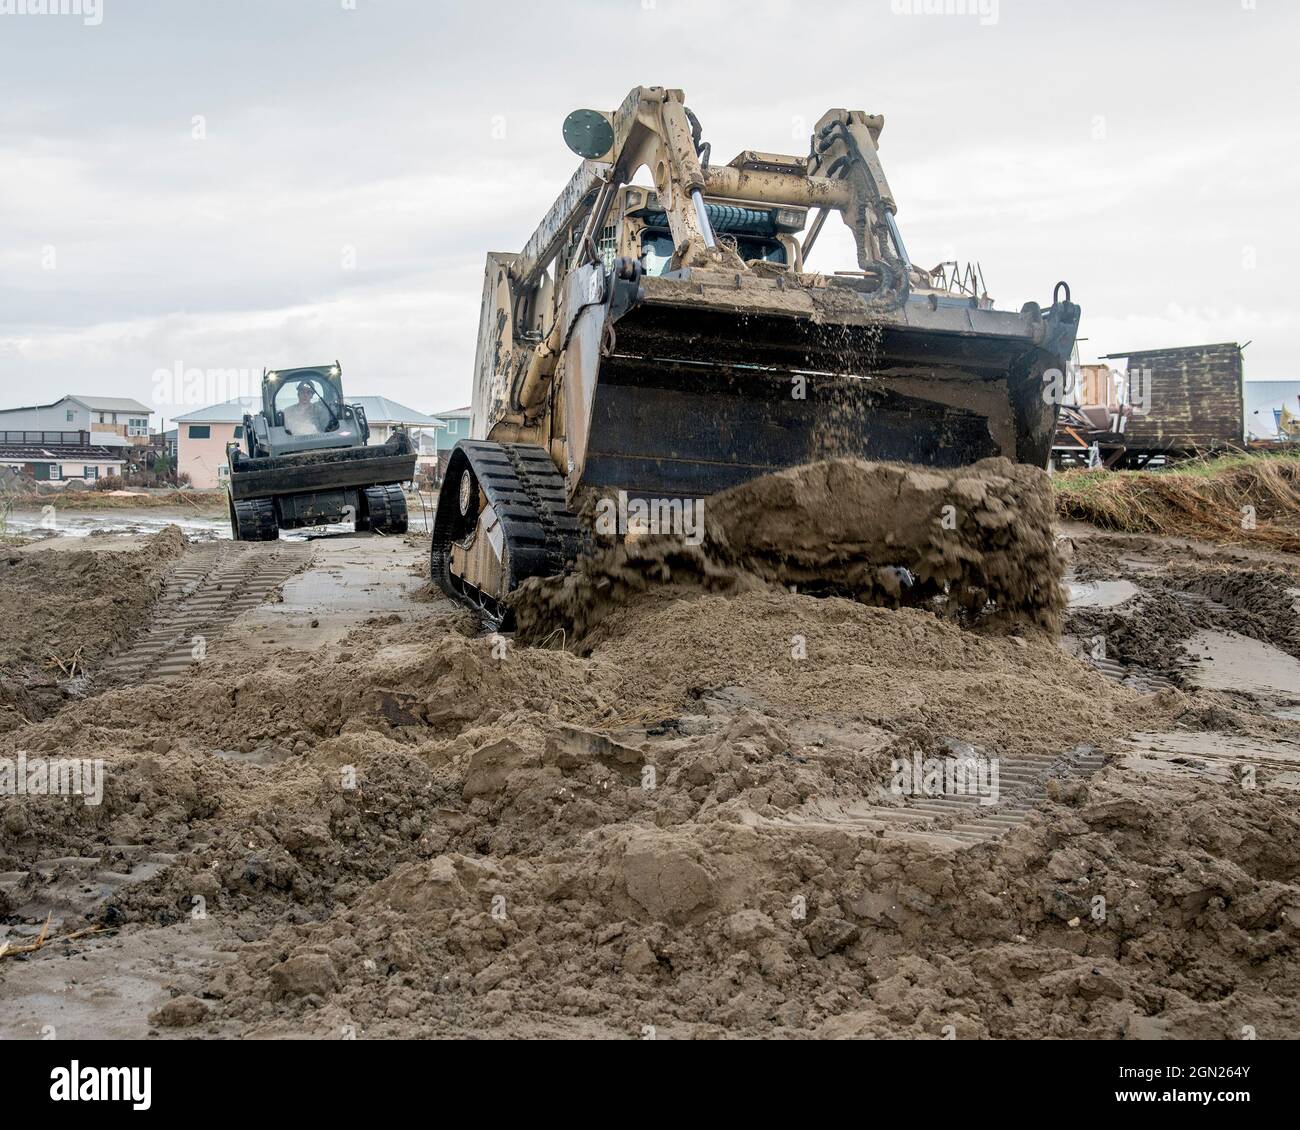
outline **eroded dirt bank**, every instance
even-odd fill
[[[0,544],[0,731],[54,714],[64,702],[63,687],[113,654],[146,617],[158,596],[166,574],[185,549],[185,540],[176,526],[151,537],[101,541],[75,548]]]
[[[0,962],[0,999],[29,1026],[41,1018],[24,985],[65,965],[152,958],[163,973],[147,996],[100,982],[145,1033],[341,1036],[598,1034],[680,1036],[1237,1037],[1247,1025],[1264,1038],[1300,1035],[1300,822],[1293,787],[1298,691],[1209,687],[1193,640],[1209,624],[1291,654],[1299,620],[1284,594],[1296,564],[1076,533],[1066,545],[1075,586],[1129,583],[1069,610],[1064,648],[1039,628],[975,633],[922,608],[884,608],[767,585],[648,587],[609,605],[594,632],[540,649],[490,635],[450,610],[413,622],[378,614],[326,648],[217,646],[182,680],[104,691],[0,736],[0,756],[102,757],[107,763],[103,803],[95,808],[48,796],[7,803],[0,831],[0,912],[18,942],[52,909],[57,931],[103,923],[106,933]],[[1005,768],[1001,805],[956,816],[890,790],[893,761],[995,756]],[[1205,594],[1186,623],[1166,628],[1172,592]],[[1140,641],[1160,627],[1160,664]],[[1165,734],[1138,747],[1133,732]]]

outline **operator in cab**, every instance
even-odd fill
[[[297,384],[297,402],[284,410],[283,415],[285,429],[292,435],[300,436],[321,434],[327,429],[329,422],[329,414],[325,404],[318,399],[313,400],[315,391],[310,381],[304,380]]]

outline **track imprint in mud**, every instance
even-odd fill
[[[170,577],[155,609],[150,630],[129,649],[106,664],[98,681],[101,687],[157,680],[181,674],[206,654],[206,649],[238,616],[266,601],[281,585],[311,562],[313,551],[308,545],[282,544],[272,547],[234,543],[212,543],[191,548]]]
[[[1106,757],[1091,746],[1080,746],[1059,757],[1023,756],[998,759],[999,794],[990,805],[971,793],[907,796],[900,805],[866,804],[843,806],[812,805],[811,811],[771,822],[773,826],[806,827],[811,823],[821,823],[847,831],[867,830],[889,839],[906,839],[944,849],[960,849],[995,839],[1023,823],[1048,797],[1049,787],[1058,793],[1071,782],[1085,780],[1104,765]]]
[[[1254,560],[1208,549],[1100,536],[1079,541],[1063,645],[1099,672],[1136,691],[1147,694],[1192,687],[1300,698],[1300,614],[1296,607],[1296,565],[1283,559]]]

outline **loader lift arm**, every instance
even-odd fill
[[[893,217],[896,208],[875,148],[884,118],[859,111],[831,110],[818,123],[807,159],[744,152],[729,165],[704,167],[700,160],[699,126],[685,104],[683,91],[660,87],[635,87],[614,112],[576,111],[608,123],[589,153],[509,268],[516,325],[541,323],[546,330],[510,394],[510,408],[527,419],[536,413],[563,347],[563,320],[538,309],[539,283],[566,245],[576,248],[567,271],[595,259],[595,241],[617,188],[631,181],[643,166],[649,169],[673,239],[675,268],[711,268],[748,273],[750,269],[734,250],[715,239],[703,197],[806,207],[839,212],[856,238],[858,263],[865,278],[876,281],[879,301],[895,304],[906,299],[909,269]]]
[[[511,273],[518,286],[530,286],[571,237],[575,225],[584,221],[583,235],[591,238],[615,189],[631,181],[641,167],[648,167],[670,226],[680,267],[718,265],[745,271],[745,264],[716,246],[701,196],[821,208],[840,212],[856,236],[859,265],[864,271],[881,262],[896,266],[902,257],[889,249],[887,227],[897,209],[876,152],[876,142],[884,124],[883,116],[832,109],[817,123],[809,157],[704,167],[700,160],[690,114],[680,90],[657,87],[635,87],[617,110],[605,115],[612,140],[607,149],[583,161],[525,245]]]

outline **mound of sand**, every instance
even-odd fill
[[[1104,838],[1049,880],[1042,869],[1092,826],[1115,835],[1112,806],[1084,819],[1066,805],[1002,845],[960,859],[876,835],[790,820],[819,800],[878,800],[893,756],[964,741],[992,754],[1054,750],[1128,729],[1162,709],[1089,673],[1046,640],[974,635],[918,609],[891,610],[769,589],[735,595],[658,593],[622,603],[587,656],[467,636],[460,620],[375,624],[355,632],[338,658],[214,655],[191,677],[164,686],[111,691],[0,740],[0,750],[106,758],[105,803],[92,809],[34,797],[0,828],[0,868],[23,873],[47,856],[106,859],[116,873],[143,856],[168,861],[158,873],[115,887],[88,914],[122,928],[188,922],[197,899],[216,920],[237,922],[245,942],[230,965],[177,987],[210,1003],[205,1022],[249,1033],[353,1027],[369,1035],[478,1031],[640,1034],[643,1026],[678,1032],[931,1032],[940,1022],[999,1035],[1041,1029],[1044,1007],[1074,1015],[1079,979],[1090,979],[1100,957],[1090,951],[1054,952],[1096,884],[1112,884]],[[1113,1034],[1142,974],[1114,972],[1101,1009],[1078,1020],[1085,1030]],[[1040,965],[1044,984],[1024,988],[1024,963]],[[1053,939],[1051,956],[1025,940],[1042,932]]]
[[[788,469],[750,481],[705,500],[705,533],[698,546],[679,535],[659,534],[601,545],[568,576],[525,581],[512,600],[521,639],[536,643],[557,639],[580,646],[611,610],[634,595],[668,587],[734,593],[775,586],[844,596],[882,606],[918,605],[962,620],[1031,625],[1056,633],[1064,603],[1050,482],[1042,471],[998,458],[950,471],[837,458]]]

